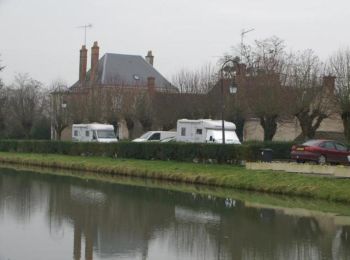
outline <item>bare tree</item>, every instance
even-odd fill
[[[53,138],[57,140],[61,140],[61,136],[64,129],[69,126],[70,121],[69,110],[71,107],[68,101],[69,97],[68,89],[65,83],[57,81],[52,84],[51,89],[50,97],[51,117],[51,127],[53,128],[54,132]]]
[[[264,140],[268,141],[272,140],[277,130],[277,124],[280,119],[286,116],[285,101],[286,92],[279,79],[279,74],[261,74],[248,81],[246,85],[247,91],[246,99],[248,102],[249,110],[253,116],[259,118],[261,125],[264,131]]]
[[[29,138],[31,130],[35,121],[39,116],[42,112],[43,107],[42,104],[43,99],[42,84],[38,81],[31,78],[26,74],[20,74],[15,77],[14,85],[13,83],[8,89],[7,114],[8,116],[6,120],[10,129],[16,126],[20,127],[21,130],[24,137]]]
[[[217,70],[210,64],[203,65],[199,70],[191,71],[192,70],[183,69],[179,72],[173,76],[173,80],[172,81],[174,86],[178,88],[180,93],[187,93],[200,94],[207,93],[215,84],[217,80],[217,76],[216,74]]]
[[[288,56],[285,51],[284,41],[276,37],[272,37],[267,39],[259,41],[255,41],[255,44],[245,49],[244,55],[244,59],[247,63],[247,73],[250,75],[243,81],[241,83],[246,92],[245,98],[247,99],[249,114],[259,118],[262,127],[264,131],[264,141],[272,140],[277,130],[277,124],[280,119],[286,115],[284,97],[285,99],[285,90],[283,82],[283,75],[287,65]]]
[[[154,122],[153,123],[154,119],[153,111],[151,103],[152,101],[150,96],[145,92],[141,92],[137,94],[135,102],[135,115],[136,119],[141,123],[144,133],[146,131],[150,131]]]
[[[340,114],[343,122],[344,128],[344,133],[346,138],[349,143],[350,141],[350,48],[340,50],[331,57],[329,61],[331,71],[336,77],[336,96],[338,103],[340,106]]]
[[[325,87],[322,81],[323,67],[322,63],[312,50],[306,50],[306,51],[295,54],[288,70],[287,75],[287,84],[289,87],[289,96],[291,99],[289,103],[294,105],[291,106],[292,112],[299,121],[304,139],[310,139],[314,137],[317,130],[324,119],[330,116],[333,112],[334,103],[332,101],[332,94]]]

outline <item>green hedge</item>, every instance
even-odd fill
[[[0,140],[0,151],[11,152],[43,153],[88,156],[92,155],[124,158],[167,160],[186,161],[211,162],[226,163],[236,163],[243,160],[250,161],[256,161],[260,159],[261,148],[271,148],[273,151],[273,159],[284,160],[290,158],[290,150],[293,143],[289,142],[249,142],[242,145],[199,144],[183,143],[159,143],[155,142],[145,143],[128,142],[110,143],[90,143],[70,142],[26,140]]]

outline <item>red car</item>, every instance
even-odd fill
[[[332,140],[310,140],[300,145],[293,145],[291,152],[291,159],[295,160],[298,162],[313,161],[319,164],[333,163],[336,164],[350,164],[350,149],[345,145],[339,142]]]

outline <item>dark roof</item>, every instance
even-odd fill
[[[155,85],[157,89],[177,89],[151,65],[141,56],[137,55],[129,55],[121,54],[107,53],[100,58],[98,66],[97,79],[97,84],[106,85],[117,85],[136,86],[134,85],[147,86],[147,77],[155,77]],[[90,69],[87,73],[87,81],[89,81],[90,75]],[[73,85],[74,87],[77,83]]]

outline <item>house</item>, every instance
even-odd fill
[[[154,68],[154,58],[152,51],[148,51],[146,58],[138,55],[133,55],[110,53],[105,53],[100,59],[99,54],[100,49],[97,42],[94,42],[91,51],[91,65],[89,70],[87,70],[88,58],[88,51],[85,45],[81,46],[79,61],[79,80],[75,83],[66,92],[58,91],[52,93],[52,111],[53,109],[52,139],[71,140],[71,123],[98,122],[106,122],[114,124],[121,139],[130,138],[143,132],[139,123],[130,112],[136,105],[140,105],[140,102],[147,103],[147,97],[156,92],[162,92],[177,93],[178,89],[171,84],[158,70]],[[62,123],[59,127],[55,120],[60,117],[59,113],[63,113],[67,114],[68,109],[70,116],[70,126],[67,125],[61,133]],[[129,133],[130,125],[132,125],[133,133]],[[123,117],[125,114],[130,115],[128,118]],[[64,102],[64,109],[62,109],[62,102]]]
[[[125,88],[128,87],[138,87],[142,88],[146,87],[149,82],[149,79],[154,79],[154,86],[157,91],[177,91],[177,88],[173,87],[170,82],[153,67],[154,57],[152,51],[148,51],[147,56],[144,58],[138,55],[133,55],[110,53],[106,53],[99,59],[99,47],[97,42],[95,41],[91,49],[91,65],[90,70],[86,71],[87,65],[87,51],[86,46],[82,46],[80,53],[79,76],[79,81],[72,85],[72,89],[87,87],[98,87],[109,86]]]

